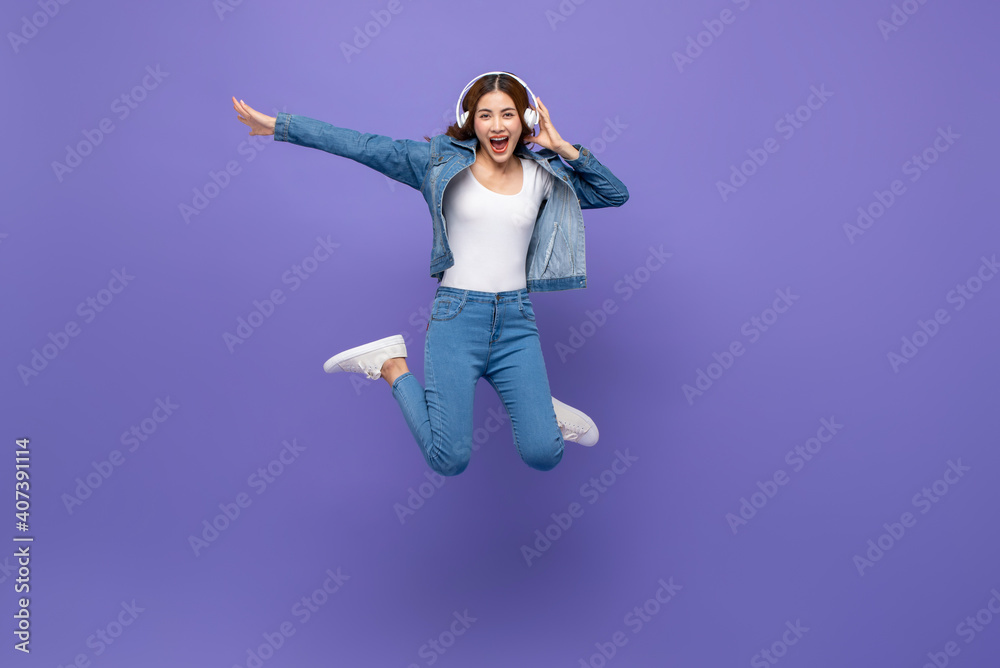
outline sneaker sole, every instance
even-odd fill
[[[394,335],[382,339],[349,349],[338,354],[328,360],[324,364],[324,370],[328,373],[335,373],[343,370],[338,365],[344,360],[392,345],[403,345],[405,351],[405,343],[402,335]]]

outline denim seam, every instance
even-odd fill
[[[392,384],[392,393],[394,398],[403,406],[404,418],[408,415],[412,414],[412,408],[406,399],[405,395],[401,391],[397,391],[397,385],[402,378],[407,375],[413,376],[412,372],[407,371],[400,375]],[[419,442],[418,442],[422,455],[427,463],[433,470],[437,470],[434,466],[434,462],[436,458],[425,453]],[[433,438],[433,429],[432,436]]]
[[[500,302],[495,305],[495,308],[503,304],[502,316],[497,308],[497,314],[499,317],[499,328],[496,333],[496,337],[498,342],[502,339],[503,331],[506,322],[508,306],[507,302]],[[493,337],[491,334],[491,342]]]
[[[431,437],[425,456],[429,463],[434,469],[432,462],[438,462],[440,458],[440,445],[432,423],[430,417],[430,411],[428,406],[428,422],[430,427]],[[425,369],[424,373],[425,381],[425,392],[428,385],[436,385],[434,378],[433,364],[428,353],[430,348],[429,330],[425,338]]]
[[[282,118],[282,125],[281,129],[282,137],[281,141],[288,141],[288,137],[289,127],[291,120],[291,116],[289,115]]]
[[[483,366],[484,371],[489,368],[489,364],[492,352],[492,332],[490,332],[488,339],[488,347],[486,356],[484,361]]]
[[[519,444],[516,425],[515,425],[508,406],[503,394],[499,389],[490,376],[486,375],[485,377],[494,389],[500,398],[503,405],[508,416],[508,420],[511,424],[514,443],[519,456],[524,462],[524,456]]]

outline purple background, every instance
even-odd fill
[[[964,668],[998,666],[1000,622],[987,607],[1000,581],[997,343],[1000,281],[970,282],[979,292],[961,307],[947,296],[1000,252],[993,198],[997,184],[996,4],[926,2],[895,32],[879,30],[894,12],[892,2],[562,3],[510,2],[387,3],[243,2],[220,14],[209,0],[182,3],[70,2],[36,32],[23,26],[41,6],[21,0],[2,7],[3,32],[31,34],[0,58],[6,92],[0,267],[3,347],[0,509],[13,525],[14,439],[31,438],[31,655],[13,651],[13,541],[0,562],[5,666],[98,666],[254,666],[250,655],[285,623],[294,630],[263,666],[756,666],[766,648],[788,666],[922,667],[934,657]],[[515,72],[543,98],[562,137],[589,147],[630,189],[623,208],[587,211],[588,289],[533,294],[552,391],[596,420],[602,439],[593,449],[568,443],[563,462],[550,473],[531,470],[516,455],[509,424],[487,431],[500,400],[484,380],[476,396],[477,450],[467,471],[437,488],[385,382],[323,373],[322,362],[345,348],[396,333],[407,336],[410,367],[423,382],[424,309],[432,302],[429,213],[419,193],[349,160],[249,135],[231,107],[231,94],[271,116],[279,109],[367,132],[414,139],[444,131],[465,82],[496,68]],[[222,338],[277,288],[286,300],[231,352]],[[252,502],[198,554],[188,541],[243,492]],[[770,137],[779,150],[724,199],[717,186]],[[873,224],[851,239],[845,228],[898,178],[905,189]],[[296,290],[281,276],[312,253],[320,237],[340,246]],[[815,437],[823,419],[844,425],[799,471],[785,455]],[[58,177],[53,167],[104,120],[114,126],[76,167]],[[293,607],[338,569],[349,579],[305,620]],[[950,128],[958,138],[913,182],[904,165]],[[774,124],[809,100],[813,86],[833,93],[790,137]],[[940,308],[949,319],[902,365],[889,359]],[[79,504],[65,501],[116,449],[125,461]],[[90,322],[78,305],[98,296],[121,268],[134,277]],[[80,328],[35,376],[19,372],[72,320]],[[866,568],[855,563],[907,511],[916,521]],[[231,160],[239,170],[188,222],[181,213]],[[286,440],[304,449],[263,489],[248,478],[277,458]],[[752,318],[768,317],[778,289],[799,297],[764,332],[750,333]],[[116,99],[141,85],[149,67],[164,72],[124,119]],[[916,499],[958,461],[967,469],[936,503]],[[373,16],[392,19],[348,59],[341,49]],[[670,579],[681,588],[638,627],[634,614]],[[707,23],[723,31],[681,68],[674,62]],[[557,538],[529,564],[521,550],[547,531]],[[151,434],[132,452],[121,436],[144,421]],[[761,506],[743,525],[726,519],[751,497]],[[725,368],[709,366],[736,340],[745,352]],[[119,610],[132,601],[143,610],[130,626],[117,627]],[[582,324],[608,300],[615,308],[600,328]],[[717,376],[701,395],[684,395],[701,371]],[[672,255],[656,272],[639,269],[659,247]],[[553,522],[575,502],[583,511],[565,531]],[[398,514],[422,485],[429,496],[413,514]],[[162,424],[151,420],[158,399],[178,406]],[[620,451],[636,459],[622,474],[607,473]],[[476,620],[456,638],[448,628],[465,611]],[[973,637],[958,624],[985,608]],[[102,647],[97,630],[121,635]],[[766,485],[781,468],[786,485]],[[627,293],[625,276],[645,281]]]

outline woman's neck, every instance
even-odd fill
[[[502,165],[498,163],[489,156],[477,150],[476,155],[477,168],[481,171],[493,176],[500,177],[516,173],[521,167],[520,160],[517,156],[512,154]]]

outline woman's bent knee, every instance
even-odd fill
[[[439,454],[438,456],[427,460],[433,470],[443,476],[455,476],[461,474],[467,468],[472,454],[467,452],[463,454],[455,454],[443,456]]]
[[[522,453],[522,458],[530,467],[540,471],[548,471],[554,468],[562,459],[564,452],[562,440],[552,443],[549,447],[537,447]]]

